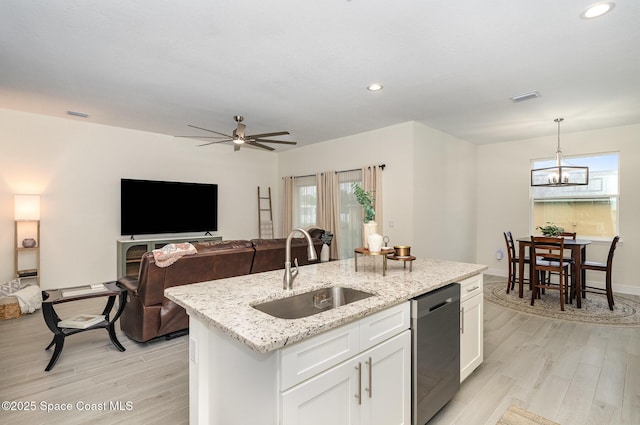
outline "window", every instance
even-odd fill
[[[585,186],[547,187],[531,187],[532,233],[539,226],[544,226],[547,222],[551,222],[563,228],[568,232],[576,232],[579,237],[598,239],[609,239],[618,234],[619,200],[619,153],[607,153],[596,155],[573,157],[571,162],[577,165],[585,165],[589,167],[589,184]],[[555,159],[532,161],[532,168],[539,168],[554,165]]]
[[[338,255],[340,259],[347,258],[352,258],[354,255],[354,249],[362,245],[362,225],[363,221],[362,212],[362,206],[358,203],[353,191],[352,185],[355,183],[362,185],[362,173],[361,170],[338,172],[339,198],[339,226],[340,242]]]
[[[295,179],[295,193],[294,197],[295,201],[294,210],[294,227],[307,228],[316,225],[317,219],[317,185],[315,176],[306,176],[304,177],[299,177]]]
[[[362,170],[338,171],[338,204],[339,218],[338,229],[333,229],[339,239],[339,247],[338,258],[352,258],[354,254],[354,249],[362,245],[362,207],[358,204],[352,188],[353,183],[362,184]],[[307,228],[311,226],[317,226],[318,192],[316,176],[305,176],[295,178],[294,189],[294,227]]]

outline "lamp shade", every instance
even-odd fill
[[[553,187],[568,186],[589,185],[589,172],[588,167],[576,166],[566,166],[561,165],[557,166],[535,169],[531,170],[531,186],[548,186]]]
[[[14,195],[14,216],[16,221],[40,220],[40,195]]]

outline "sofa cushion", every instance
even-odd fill
[[[198,254],[183,257],[169,267],[162,268],[155,265],[155,261],[152,253],[145,253],[142,258],[137,288],[137,292],[143,303],[148,306],[162,303],[164,299],[164,289],[170,287],[248,274],[250,271],[254,253],[253,247],[249,241],[219,241],[195,244]]]
[[[251,273],[255,273],[283,269],[286,256],[286,238],[281,238],[277,239],[255,239],[251,240],[254,246],[255,252]],[[291,245],[291,259],[292,263],[297,257],[299,266],[317,262],[317,260],[309,262],[307,250],[307,241],[305,237],[300,238],[292,238]],[[313,239],[317,258],[319,258],[322,245],[321,240]]]

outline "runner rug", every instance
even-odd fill
[[[497,425],[561,425],[557,423],[513,405],[512,404],[496,424]]]

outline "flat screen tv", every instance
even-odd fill
[[[217,184],[211,184],[125,179],[121,179],[121,235],[143,235],[169,233],[204,232],[217,231],[217,221],[218,189]]]

